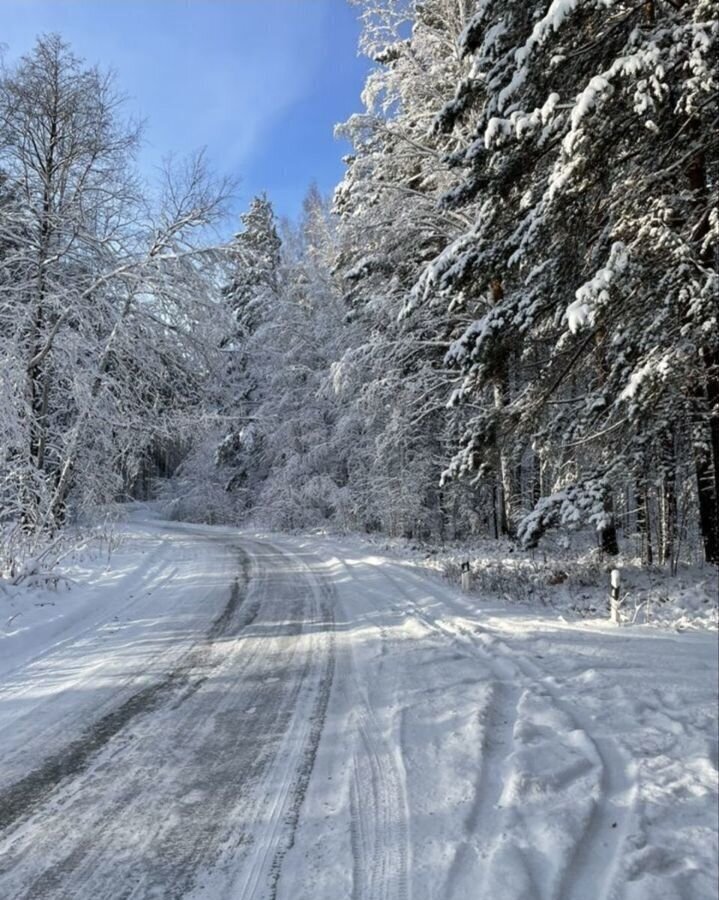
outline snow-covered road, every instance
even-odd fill
[[[318,538],[254,537],[223,529],[146,521],[126,526],[135,564],[99,580],[82,608],[34,641],[16,631],[0,647],[0,898],[88,900],[171,897],[306,900],[593,900],[678,898],[710,900],[716,896],[717,816],[716,637],[582,623],[487,608],[402,560],[373,556],[366,546]]]

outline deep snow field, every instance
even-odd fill
[[[142,509],[116,528],[116,544],[66,558],[57,589],[3,586],[0,592],[0,798],[97,717],[158,680],[222,609],[239,568],[238,547],[249,559],[244,605],[256,595],[256,611],[207,651],[218,655],[218,677],[208,665],[194,691],[198,717],[216,694],[242,690],[251,669],[231,670],[227,654],[260,656],[269,647],[276,661],[307,653],[287,724],[268,744],[268,768],[253,781],[252,799],[225,806],[220,840],[200,856],[182,896],[351,900],[470,900],[716,900],[719,805],[717,787],[717,642],[711,571],[680,588],[690,600],[669,618],[654,611],[649,624],[610,625],[599,586],[581,586],[570,571],[556,583],[557,603],[547,602],[548,584],[513,598],[506,563],[473,557],[474,591],[464,596],[451,579],[459,555],[430,555],[395,544],[318,535],[280,536],[163,522]],[[53,882],[44,877],[44,847],[56,816],[88,815],[133,774],[129,753],[139,753],[120,731],[53,782],[51,792],[11,818],[0,838],[0,897],[114,897],[109,881],[86,882],[69,843],[58,846]],[[128,849],[141,838],[116,814],[109,850],[98,835],[94,872],[115,873],[116,885],[139,864]],[[158,731],[174,727],[170,700],[160,726],[150,710],[135,717],[134,734],[144,727],[146,755]],[[288,611],[293,584],[306,585],[312,614]],[[139,879],[131,896],[168,896],[170,885]],[[158,814],[182,819],[182,806],[158,795]],[[146,845],[163,847],[163,832],[147,825]],[[332,684],[319,716],[313,695],[324,684]],[[218,735],[218,721],[208,714],[204,730]],[[280,680],[263,669],[263,690]],[[260,715],[248,696],[244,716]],[[192,765],[216,765],[200,752]],[[232,743],[219,752],[232,760]]]

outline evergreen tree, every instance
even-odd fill
[[[377,63],[364,90],[365,113],[352,117],[340,130],[355,145],[346,176],[335,193],[335,208],[341,218],[341,249],[338,265],[354,320],[364,329],[364,344],[350,349],[336,367],[347,396],[355,398],[347,410],[347,427],[355,436],[350,467],[356,474],[356,507],[366,528],[380,528],[393,534],[432,535],[456,534],[467,527],[467,508],[460,499],[475,499],[473,491],[459,486],[439,487],[442,459],[453,439],[452,429],[445,424],[444,406],[451,381],[441,361],[457,328],[457,314],[426,306],[405,318],[411,289],[426,264],[466,227],[467,218],[437,204],[451,183],[445,156],[456,148],[458,137],[427,133],[433,111],[450,93],[465,67],[459,53],[459,38],[468,22],[461,4],[438,0],[415,8],[410,4],[363,4],[364,29],[361,46]],[[406,15],[414,15],[411,31],[407,27]]]
[[[612,498],[625,484],[642,510],[637,527],[648,528],[647,502],[652,500],[662,524],[664,556],[677,541],[676,493],[680,485],[694,502],[708,560],[717,562],[717,438],[716,215],[711,206],[709,185],[716,181],[717,155],[711,133],[716,123],[716,4],[709,2],[674,4],[489,2],[478,3],[462,39],[463,55],[472,62],[471,79],[459,83],[453,100],[438,109],[435,128],[449,134],[474,115],[473,135],[452,158],[462,175],[444,201],[457,210],[478,203],[472,226],[429,265],[416,290],[423,302],[438,294],[455,304],[472,283],[486,287],[475,318],[447,358],[465,375],[455,402],[482,408],[466,416],[465,444],[448,469],[452,476],[481,471],[496,440],[512,443],[512,460],[539,471],[542,492],[558,488],[583,498],[570,520],[593,519],[603,533],[605,549],[613,551]],[[535,515],[521,533],[536,540],[539,526],[555,519]],[[696,473],[693,487],[687,479],[690,459]],[[489,395],[501,393],[491,412]]]
[[[225,489],[236,494],[241,506],[250,506],[253,501],[254,483],[265,476],[262,440],[256,424],[256,409],[262,402],[266,384],[267,367],[272,364],[264,352],[265,335],[276,317],[280,296],[279,277],[281,244],[271,203],[262,195],[253,199],[247,212],[240,216],[243,228],[234,238],[227,250],[230,277],[224,291],[224,306],[231,316],[231,332],[223,339],[223,349],[227,358],[227,373],[220,386],[219,408],[230,423],[219,444],[216,455],[217,461],[229,474]]]

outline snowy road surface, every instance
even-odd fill
[[[486,608],[405,562],[372,556],[366,547],[317,538],[251,537],[224,530],[147,521],[125,527],[135,563],[100,577],[81,608],[28,637],[15,619],[0,642],[0,896],[3,900],[157,898],[364,900],[594,900],[716,897],[717,816],[716,637],[563,622],[554,617]]]

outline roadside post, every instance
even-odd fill
[[[610,621],[614,624],[620,624],[619,614],[620,598],[621,575],[619,569],[612,569],[610,577],[611,584],[610,607]]]
[[[469,560],[461,562],[461,586],[463,593],[469,593],[471,586],[471,573]]]

